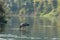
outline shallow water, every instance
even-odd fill
[[[57,25],[53,23],[52,22],[51,20],[42,18],[41,17],[39,18],[40,17],[33,18],[35,17],[23,17],[26,18],[24,22],[26,22],[30,24],[30,26],[26,26],[25,29],[25,31],[20,31],[20,28],[19,27],[21,23],[24,23],[20,21],[18,17],[12,17],[8,22],[8,24],[6,25],[4,34],[9,35],[5,37],[5,38],[13,40],[60,40],[59,36],[60,37],[58,30],[59,32]],[[9,36],[10,34],[10,38]],[[56,21],[55,20],[55,22],[56,22]]]

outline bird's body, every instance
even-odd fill
[[[21,23],[20,26],[20,31],[26,31],[26,28],[25,27],[30,25],[27,23]]]
[[[21,23],[20,28],[23,27],[29,26],[29,24],[27,23]]]

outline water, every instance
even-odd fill
[[[8,23],[5,28],[5,32],[4,33],[5,37],[4,36],[1,38],[4,38],[7,40],[60,40],[60,38],[58,37],[60,37],[58,28],[56,24],[53,23],[57,21],[51,22],[53,21],[45,18],[39,17],[34,18],[36,17],[22,17],[25,18],[25,19],[24,21],[21,17],[21,19],[20,21],[18,17],[12,17],[8,22]],[[23,31],[20,31],[20,28],[19,27],[21,23],[24,23],[22,22],[26,22],[30,24],[31,25],[24,28],[27,30]],[[23,21],[21,21],[22,19]],[[9,23],[9,21],[10,21],[10,22]],[[12,22],[13,21],[15,22]],[[1,37],[1,34],[0,36]],[[6,37],[6,35],[7,35],[7,36]]]

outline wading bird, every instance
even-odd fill
[[[20,30],[23,31],[24,31],[26,26],[30,26],[29,25],[28,23],[21,23],[20,26]]]

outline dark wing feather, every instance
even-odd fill
[[[22,23],[20,26],[20,28],[23,27],[28,26],[30,25],[26,23]]]

